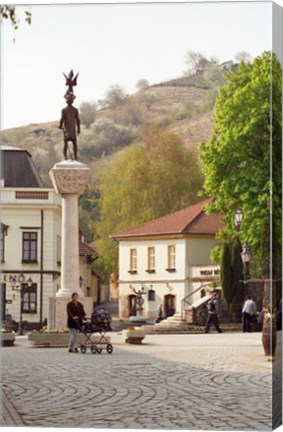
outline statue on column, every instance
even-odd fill
[[[67,159],[68,142],[71,141],[73,144],[73,157],[71,154],[71,159],[78,160],[77,155],[78,151],[77,144],[77,134],[80,135],[80,122],[79,113],[78,109],[73,106],[73,103],[76,97],[73,92],[73,87],[77,85],[77,81],[78,73],[75,77],[72,69],[67,77],[64,73],[66,80],[66,84],[68,88],[64,97],[65,97],[67,103],[66,107],[62,109],[60,123],[58,128],[63,130],[64,144],[63,153],[64,159]]]

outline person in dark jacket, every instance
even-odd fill
[[[211,325],[214,324],[215,328],[218,333],[222,333],[222,331],[219,327],[218,318],[220,315],[220,310],[219,295],[217,291],[214,291],[211,299],[208,304],[208,316],[205,328],[205,333],[208,333]]]
[[[85,312],[84,307],[78,300],[79,295],[75,291],[72,295],[72,299],[67,305],[67,325],[70,331],[69,352],[73,352],[78,353],[77,342],[77,332],[81,327],[83,319],[88,319]]]

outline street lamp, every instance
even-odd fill
[[[11,282],[11,286],[13,291],[16,291],[20,293],[20,311],[19,330],[19,334],[23,336],[23,321],[22,317],[23,307],[23,299],[24,285],[26,278],[25,276],[22,272],[17,279],[16,276],[12,277]],[[29,288],[33,285],[33,280],[29,277],[26,283]],[[19,282],[20,286],[17,285],[17,282]]]
[[[236,211],[234,215],[234,224],[235,222],[237,232],[240,232],[240,228],[243,216],[243,212],[240,209],[236,210]]]
[[[249,277],[249,266],[251,254],[250,255],[250,250],[249,246],[247,242],[246,242],[242,245],[242,249],[241,256],[242,262],[244,266],[244,280],[245,284],[246,282]]]

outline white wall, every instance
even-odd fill
[[[41,283],[41,215],[43,211],[43,266],[42,270],[52,272],[61,271],[57,263],[57,235],[61,235],[61,198],[55,193],[53,189],[41,189],[21,188],[13,189],[4,187],[1,191],[1,222],[8,226],[7,235],[5,238],[5,251],[4,256],[5,262],[2,263],[2,267],[1,282],[6,284],[6,300],[12,300],[12,303],[6,305],[6,312],[11,315],[14,320],[19,321],[20,315],[20,296],[19,292],[13,291],[9,279],[10,275],[19,275],[19,272],[23,272],[27,280],[30,276],[37,285],[37,313],[33,313],[23,314],[23,320],[29,321],[30,323],[39,322],[40,318],[41,290],[41,285],[43,294],[42,305],[42,319],[48,318],[49,298],[55,296],[57,281],[54,281],[53,274],[43,274]],[[37,263],[22,263],[22,237],[24,231],[32,231],[37,232]],[[48,199],[16,198],[16,192],[32,192],[48,194]]]
[[[215,239],[193,238],[182,238],[180,239],[158,239],[135,241],[119,241],[119,305],[120,317],[124,318],[128,317],[128,296],[133,294],[131,287],[139,290],[143,285],[147,292],[151,287],[155,292],[155,301],[149,301],[147,295],[144,296],[144,315],[151,318],[156,316],[159,304],[163,304],[165,294],[171,294],[175,296],[175,306],[177,314],[181,312],[181,305],[182,299],[203,283],[199,282],[192,282],[193,272],[192,267],[198,265],[206,265],[210,264],[210,254],[216,243]],[[176,245],[176,272],[170,272],[166,271],[168,264],[168,245]],[[148,265],[148,247],[155,246],[155,256],[156,264],[155,273],[150,273],[146,272]],[[133,274],[129,273],[130,267],[130,249],[137,248],[137,273]],[[200,298],[200,291],[192,298],[193,302]]]

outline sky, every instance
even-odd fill
[[[66,89],[63,73],[68,74],[71,69],[79,73],[78,84],[74,89],[76,97],[74,106],[79,107],[82,102],[90,102],[105,98],[106,93],[111,85],[120,85],[128,95],[137,91],[136,84],[139,79],[146,79],[151,85],[182,76],[187,67],[185,61],[186,53],[190,50],[202,53],[206,58],[215,57],[221,62],[232,59],[238,51],[246,51],[254,57],[271,48],[271,2],[221,2],[112,4],[62,4],[17,6],[17,14],[21,21],[19,29],[15,32],[9,22],[4,21],[1,26],[1,129],[59,120],[61,111],[65,104],[64,96]],[[32,14],[32,25],[24,23],[24,12],[27,8]]]

